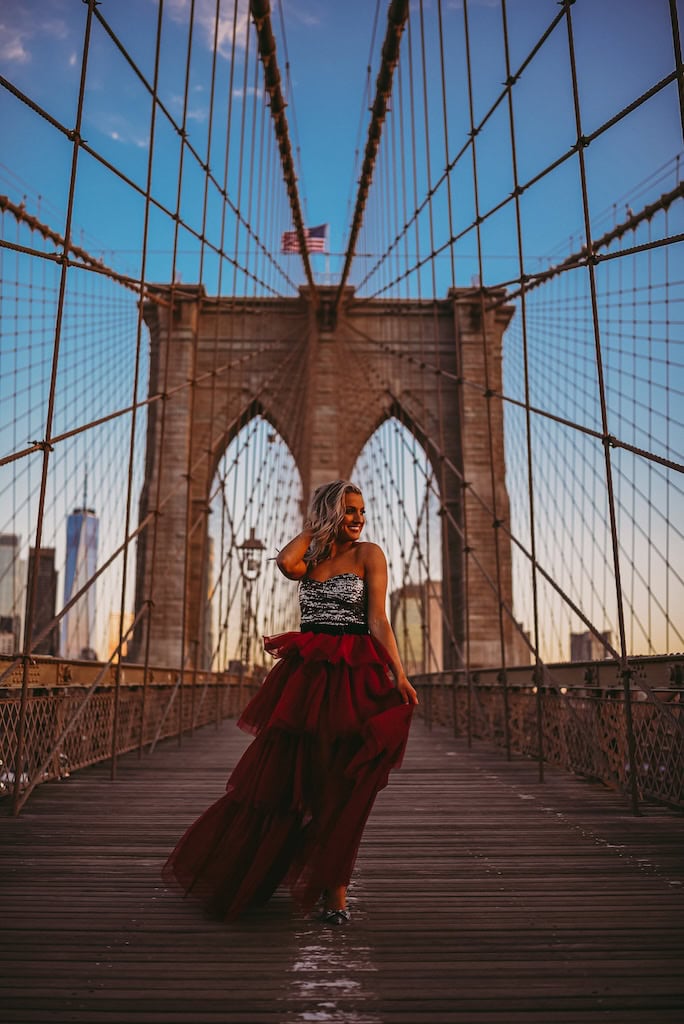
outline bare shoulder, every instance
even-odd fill
[[[358,546],[360,560],[366,569],[371,571],[386,568],[386,559],[383,550],[377,544],[370,542],[360,542]]]

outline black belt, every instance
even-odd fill
[[[351,634],[358,635],[368,635],[369,631],[366,625],[356,623],[352,623],[344,625],[337,625],[324,623],[310,622],[302,622],[300,628],[301,632],[326,633],[324,634],[339,635]]]

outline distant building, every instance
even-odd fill
[[[0,534],[0,653],[13,654],[21,650],[22,640],[23,616],[26,598],[26,562],[20,558],[20,537],[15,534]]]
[[[0,616],[0,655],[10,656],[16,654],[20,649],[21,644],[20,631],[20,618],[17,616]]]
[[[111,612],[109,616],[107,649],[105,655],[107,660],[111,659],[119,644],[119,640],[121,616],[119,612]],[[122,632],[124,637],[131,626],[134,618],[133,612],[124,612],[123,621],[123,628]],[[122,661],[127,655],[130,635],[128,640],[124,640],[121,651],[121,657]]]
[[[581,633],[570,633],[570,662],[578,662],[603,660],[608,656],[604,647],[595,635],[589,631]],[[607,631],[600,634],[605,643],[612,644],[611,631]]]
[[[37,570],[36,593],[33,620],[32,637],[37,638],[55,617],[57,593],[57,573],[55,567],[55,548],[42,548],[37,551],[31,547],[29,554],[27,597],[27,606],[33,583],[33,575]],[[57,625],[36,645],[32,645],[32,653],[56,656],[59,652],[59,631]]]
[[[434,672],[443,670],[443,639],[442,626],[443,618],[441,581],[428,580],[420,584],[408,584],[392,593],[390,599],[390,616],[403,665],[408,675],[425,672]]]
[[[84,507],[75,510],[67,519],[67,541],[64,583],[64,601],[65,605],[81,590],[97,571],[99,522],[93,510]],[[97,657],[95,637],[96,621],[96,599],[95,586],[93,583],[62,619],[62,656],[69,659],[87,658],[91,660]]]

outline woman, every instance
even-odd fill
[[[396,641],[386,615],[387,565],[380,547],[360,541],[365,515],[361,490],[349,481],[337,480],[319,487],[313,496],[305,529],[282,549],[276,561],[284,576],[300,582],[301,630],[265,639],[265,648],[279,659],[237,724],[257,736],[232,772],[224,795],[189,828],[168,859],[163,872],[165,880],[176,879],[186,891],[200,895],[210,910],[229,918],[268,899],[283,880],[305,910],[322,898],[321,920],[337,926],[350,920],[345,898],[363,829],[377,792],[386,784],[390,769],[400,765],[417,696],[402,667]]]

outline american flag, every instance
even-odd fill
[[[328,224],[323,224],[318,226],[304,229],[307,249],[308,252],[326,252]],[[300,249],[298,237],[296,231],[287,231],[282,234],[281,249],[282,253],[299,253]]]

